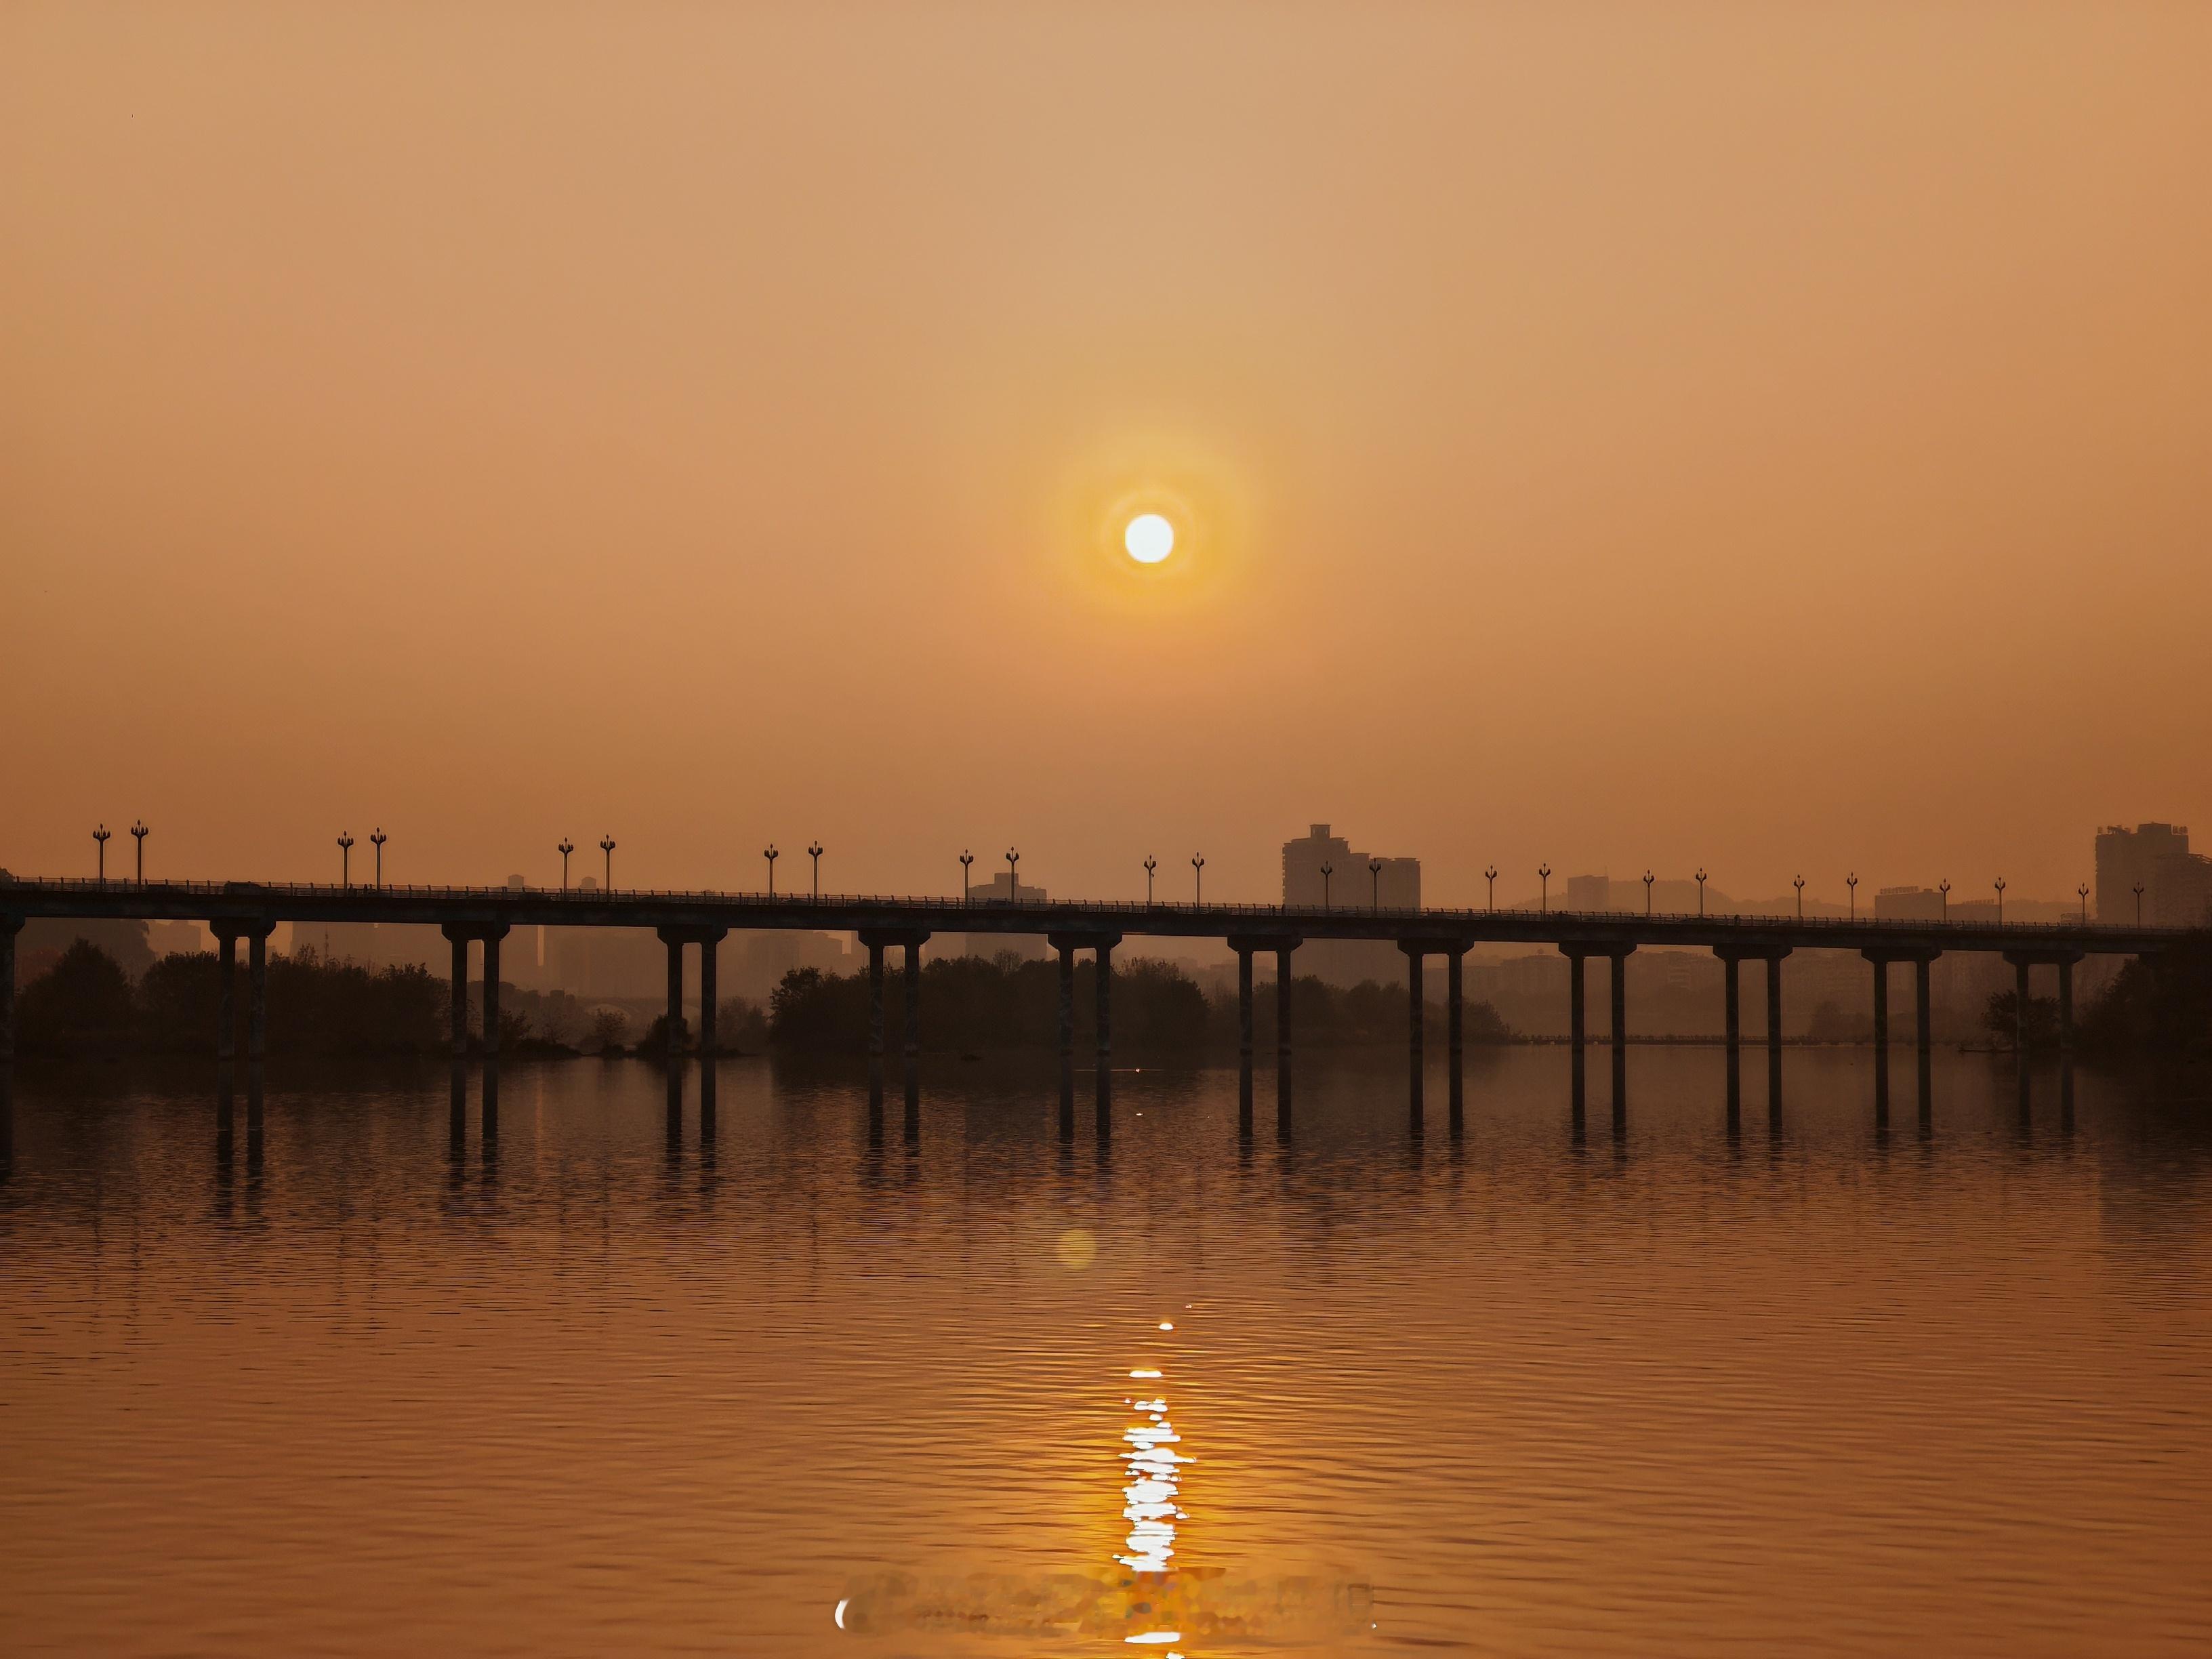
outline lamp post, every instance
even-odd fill
[[[2139,881],[2133,884],[2132,890],[2135,898],[2136,924],[2139,928],[2142,925],[2142,902],[2145,888],[2143,884]]]
[[[1803,919],[1802,892],[1805,884],[1804,878],[1800,874],[1793,878],[1793,885],[1796,890],[1796,917],[1801,922]]]
[[[1331,908],[1329,891],[1330,878],[1333,874],[1333,861],[1323,860],[1318,867],[1322,878],[1324,892],[1324,911]]]
[[[1370,908],[1379,912],[1379,872],[1383,865],[1378,857],[1370,857],[1368,865],[1370,874]]]
[[[1202,872],[1206,861],[1203,856],[1194,854],[1190,860],[1194,872],[1194,908],[1202,908]]]
[[[372,834],[370,840],[375,851],[375,884],[378,890],[381,890],[381,848],[388,838],[379,826]]]
[[[1952,888],[1952,884],[1947,877],[1939,881],[1938,890],[1942,896],[1942,920],[1948,924],[1948,896]]]
[[[562,891],[565,894],[569,889],[569,860],[574,849],[572,842],[565,835],[556,847],[562,860]]]
[[[337,839],[337,844],[341,851],[342,858],[342,887],[349,888],[349,850],[356,842],[349,831],[344,831]]]
[[[1540,865],[1539,872],[1541,886],[1540,891],[1540,913],[1548,914],[1548,876],[1551,872],[1548,862]]]
[[[104,863],[105,845],[111,837],[111,833],[106,828],[103,821],[92,834],[97,846],[97,879],[103,884],[105,879]]]
[[[963,908],[969,904],[970,867],[974,860],[973,852],[964,849],[958,858],[963,868]]]
[[[1488,908],[1494,913],[1495,908],[1495,881],[1498,872],[1493,863],[1486,866],[1485,873],[1488,886]]]
[[[143,886],[143,841],[149,831],[141,819],[135,822],[130,832],[137,842],[137,882],[139,886]]]
[[[2087,884],[2084,883],[2077,885],[2077,894],[2081,900],[2081,925],[2086,927],[2087,922],[2086,907],[2087,896],[2090,890]]]
[[[1705,914],[1705,889],[1707,879],[1707,871],[1701,866],[1694,872],[1698,890],[1698,914],[1701,919]]]
[[[1006,856],[1009,865],[1010,888],[1009,903],[1018,902],[1018,863],[1019,855],[1017,850],[1010,848]]]
[[[1849,919],[1855,922],[1856,915],[1856,888],[1859,882],[1855,872],[1847,874],[1846,884],[1850,896],[1849,913]]]
[[[1146,906],[1151,908],[1154,902],[1154,886],[1158,861],[1156,856],[1148,854],[1143,863],[1146,876]]]
[[[1646,888],[1646,914],[1649,918],[1653,914],[1653,890],[1654,877],[1652,872],[1648,869],[1642,879]]]
[[[2000,927],[2002,924],[2002,895],[2007,884],[2005,879],[2000,876],[1993,883],[1996,896],[1996,921]]]
[[[824,850],[818,839],[810,842],[806,849],[812,862],[812,902],[819,904],[819,860]]]
[[[772,842],[763,851],[763,856],[767,862],[768,872],[768,896],[772,899],[775,896],[775,863],[780,854]]]
[[[617,845],[611,835],[603,835],[603,839],[599,844],[605,856],[604,890],[611,893],[611,854]]]

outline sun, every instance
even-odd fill
[[[1144,513],[1130,520],[1126,527],[1122,542],[1130,557],[1145,565],[1158,564],[1168,557],[1175,544],[1175,529],[1166,518],[1157,513]]]

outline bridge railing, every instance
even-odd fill
[[[1122,900],[1030,900],[929,896],[765,891],[354,883],[266,883],[9,877],[0,879],[0,890],[10,887],[37,891],[152,892],[228,901],[378,895],[468,902],[504,900],[553,901],[584,908],[613,903],[737,903],[803,912],[813,908],[980,911],[987,913],[1074,911],[1088,914],[1206,915],[1227,920],[1257,918],[1369,917],[1415,924],[1530,920],[1612,925],[1640,921],[1749,928],[1872,933],[1899,927],[1961,932],[1991,928],[2039,930],[2093,925],[2079,915],[2042,920],[1807,916],[1773,913],[1590,911],[1525,907],[1423,908]],[[2171,924],[2116,924],[2133,931],[2189,932]]]

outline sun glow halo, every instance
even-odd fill
[[[1166,518],[1157,513],[1144,513],[1130,520],[1125,529],[1123,541],[1126,550],[1132,558],[1143,564],[1152,565],[1164,561],[1174,549],[1175,529]]]

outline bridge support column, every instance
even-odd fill
[[[1583,1112],[1586,1099],[1585,1052],[1586,1030],[1584,955],[1578,951],[1566,952],[1570,964],[1570,1012],[1571,1079],[1572,1109],[1578,1122]]]
[[[664,1020],[665,1056],[672,1066],[677,1062],[684,1050],[681,1038],[685,981],[684,956],[684,939],[681,933],[664,928],[659,933],[664,944],[666,966]],[[487,942],[488,958],[490,947]]]
[[[1920,1117],[1924,1124],[1932,1114],[1932,1066],[1931,995],[1932,957],[1925,955],[1915,958],[1916,1065],[1917,1099]]]
[[[1407,960],[1408,1004],[1409,1080],[1409,1127],[1417,1137],[1423,1130],[1425,1113],[1424,1085],[1425,1053],[1425,976],[1424,945],[1414,941],[1401,941],[1400,947]]]
[[[717,1019],[719,993],[718,980],[720,931],[708,929],[700,933],[700,994],[701,1013],[696,1048],[703,1061],[711,1058],[718,1050]]]
[[[878,938],[863,938],[868,951],[869,1022],[867,1045],[873,1105],[880,1111],[880,1094],[884,1050],[884,943]]]
[[[13,1067],[15,1038],[15,994],[16,934],[23,924],[21,918],[9,915],[0,915],[0,1170],[4,1170],[12,1161],[14,1133],[13,1113]]]
[[[1788,953],[1786,949],[1770,953],[1765,959],[1769,1115],[1771,1126],[1778,1120],[1782,1095],[1782,1050],[1783,1040],[1782,989],[1782,957]]]
[[[1888,1054],[1889,1050],[1888,988],[1889,957],[1868,951],[1867,957],[1873,969],[1873,1015],[1874,1018],[1875,1105],[1877,1127],[1887,1127],[1888,1115]]]
[[[1741,1103],[1741,1018],[1740,955],[1732,951],[1722,953],[1724,969],[1726,1108],[1730,1129],[1740,1127]]]
[[[1095,947],[1095,1017],[1097,1047],[1095,1080],[1095,1097],[1097,1130],[1103,1137],[1109,1128],[1112,1080],[1111,1011],[1114,975],[1112,955],[1116,941],[1102,939]]]
[[[1609,1020],[1611,1043],[1613,1113],[1616,1129],[1625,1128],[1626,1101],[1626,960],[1633,950],[1633,946],[1609,951]]]
[[[1465,946],[1455,945],[1445,951],[1447,972],[1446,1000],[1447,1007],[1449,1127],[1453,1136],[1457,1137],[1463,1132],[1463,1028],[1464,1023],[1463,967]]]
[[[2021,957],[2015,959],[2016,979],[2015,1040],[2016,1051],[2024,1066],[2028,1054],[2030,1030],[2029,1015],[2031,999],[2031,965],[2028,958]]]
[[[1292,989],[1294,981],[1293,958],[1296,943],[1276,945],[1277,1051],[1278,1138],[1285,1139],[1291,1132],[1292,1119]]]
[[[2070,1060],[2074,1048],[2073,997],[2073,962],[2062,957],[2057,963],[2060,1051],[2063,1058]]]
[[[496,1133],[498,1088],[501,1047],[500,1030],[501,940],[507,929],[504,923],[488,927],[482,934],[484,993],[483,1015],[483,1074],[482,1080],[483,1132],[488,1141]]]
[[[1058,945],[1059,1039],[1062,1113],[1072,1115],[1073,1106],[1074,982],[1074,946],[1071,942]]]
[[[449,944],[449,1043],[450,1047],[449,1152],[458,1159],[465,1150],[466,1130],[465,1110],[466,1081],[465,1069],[469,1006],[467,978],[469,933],[450,923],[441,927]]]
[[[248,929],[247,1093],[247,1141],[249,1169],[258,1166],[262,1145],[264,1072],[267,1041],[267,941],[274,924],[260,921]]]
[[[227,1073],[234,1060],[236,1044],[237,1005],[236,1000],[237,932],[225,924],[216,928],[218,943],[218,1030],[216,1035],[216,1054],[219,1065]]]
[[[1239,1032],[1239,1133],[1248,1137],[1253,1130],[1255,1026],[1253,952],[1249,947],[1236,946],[1238,965]]]

